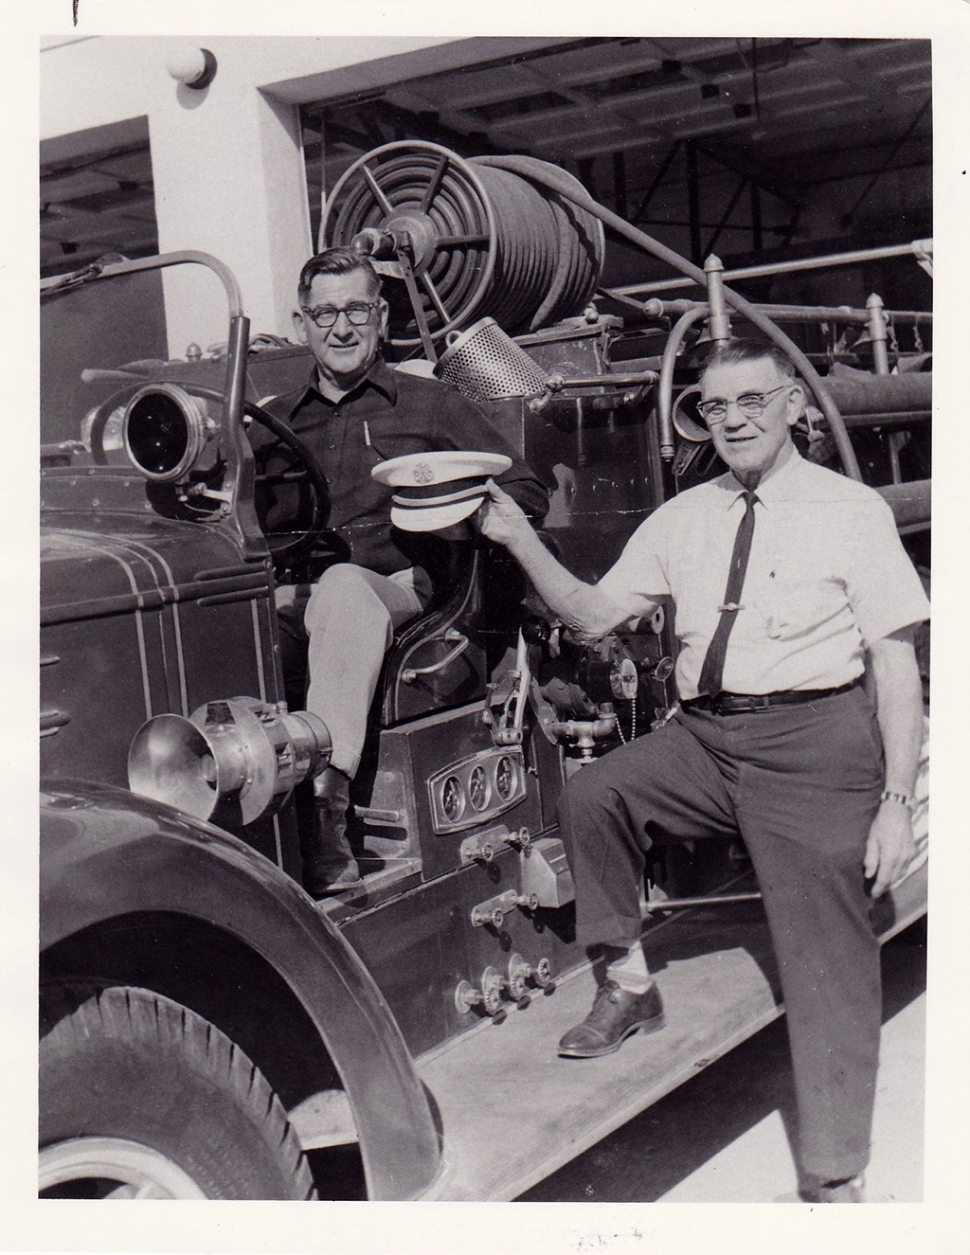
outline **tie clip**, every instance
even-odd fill
[[[744,608],[742,604],[738,603],[727,603],[719,606],[718,608],[719,612],[735,612]]]

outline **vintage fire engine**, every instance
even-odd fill
[[[306,350],[251,333],[234,277],[212,257],[186,252],[133,261],[110,259],[43,283],[45,319],[41,733],[42,980],[40,1177],[44,1197],[334,1198],[328,1168],[337,1147],[355,1146],[370,1199],[512,1199],[783,1011],[758,891],[742,846],[718,840],[654,849],[643,888],[644,943],[662,975],[669,1027],[583,1067],[556,1057],[557,1037],[589,1008],[588,956],[574,943],[572,878],[556,825],[556,798],[568,773],[649,727],[672,704],[673,637],[662,615],[591,647],[572,642],[534,601],[509,557],[475,536],[451,543],[430,610],[400,630],[386,661],[363,766],[354,786],[353,837],[365,888],[316,904],[300,887],[298,832],[312,775],[328,758],[328,731],[284,685],[273,593],[327,528],[327,485],[296,438],[288,436],[308,503],[305,533],[263,536],[246,423],[280,426],[257,402],[307,376]],[[701,270],[602,208],[564,171],[526,157],[464,159],[428,143],[380,147],[352,166],[331,195],[324,236],[372,256],[392,300],[392,358],[414,359],[485,406],[493,422],[555,489],[544,535],[570,568],[587,580],[603,574],[639,522],[667,497],[718,472],[717,459],[695,411],[697,363],[708,343],[754,328],[790,353],[811,398],[797,435],[805,455],[877,486],[890,503],[915,562],[928,578],[930,315],[924,311],[790,306],[750,303],[730,288],[715,256]],[[162,267],[206,265],[224,285],[229,308],[227,344],[164,361],[144,341]],[[601,290],[605,227],[669,264],[676,277],[635,292]],[[925,911],[925,803],[917,816],[921,852],[908,875],[872,908],[875,928],[889,938]],[[931,243],[905,248],[928,268]]]

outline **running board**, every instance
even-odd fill
[[[648,960],[664,995],[666,1026],[660,1033],[632,1035],[616,1054],[582,1061],[557,1057],[558,1038],[587,1015],[595,988],[587,967],[570,973],[547,997],[537,993],[527,1007],[510,1009],[503,1022],[483,1021],[473,1032],[419,1059],[418,1072],[433,1098],[442,1139],[443,1172],[424,1198],[438,1200],[509,1201],[560,1168],[783,1013],[777,973],[762,907],[743,903],[685,912],[649,930],[644,942]],[[883,941],[926,913],[926,866],[919,867],[874,907],[873,920]]]

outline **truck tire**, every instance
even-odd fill
[[[221,1031],[184,1006],[145,989],[68,980],[43,986],[41,998],[40,1083],[40,1188],[42,1197],[105,1198],[180,1198],[309,1200],[317,1197],[311,1173],[281,1103],[260,1071]]]

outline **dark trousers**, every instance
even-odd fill
[[[881,1017],[879,947],[869,921],[863,869],[864,849],[883,783],[881,742],[872,706],[861,687],[816,702],[733,715],[683,711],[667,726],[611,753],[575,774],[561,797],[559,811],[576,887],[578,937],[587,945],[639,937],[641,926],[638,898],[650,823],[674,838],[687,839],[742,834],[762,892],[786,1005],[799,1117],[799,1160],[803,1172],[826,1180],[856,1175],[868,1161]]]

